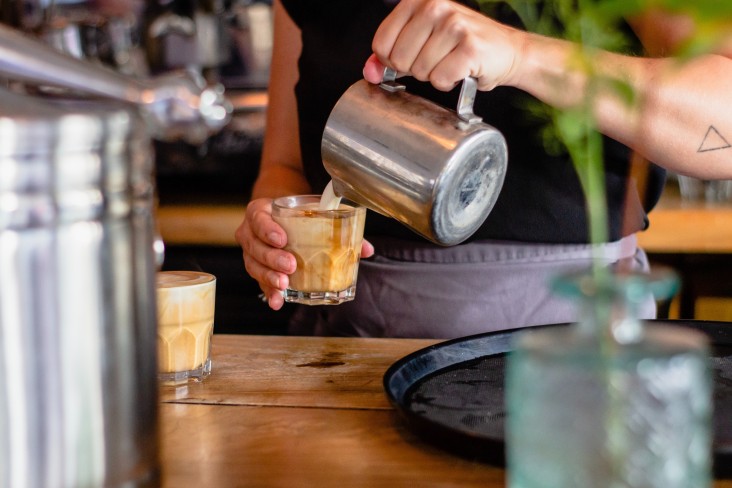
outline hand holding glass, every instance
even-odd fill
[[[284,249],[293,254],[297,261],[297,269],[289,278],[289,285],[285,292],[285,301],[312,305],[327,304],[338,304],[353,300],[355,296],[356,282],[364,229],[366,208],[344,199],[337,208],[332,210],[320,209],[320,195],[299,195],[279,198],[273,202],[272,218],[287,232],[287,244]]]

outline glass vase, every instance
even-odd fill
[[[620,487],[665,488],[706,488],[711,484],[711,428],[712,383],[706,338],[702,333],[668,323],[649,324],[638,317],[638,310],[644,301],[672,296],[677,284],[675,274],[665,270],[650,275],[601,273],[562,276],[553,284],[555,292],[577,299],[580,314],[576,324],[530,330],[519,335],[507,365],[506,396],[508,411],[506,439],[509,487],[514,488],[611,488]]]

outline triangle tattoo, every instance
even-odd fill
[[[714,126],[710,126],[707,131],[703,140],[697,152],[706,152],[729,148],[732,146],[718,131]]]

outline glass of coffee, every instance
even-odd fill
[[[208,273],[195,271],[162,271],[157,273],[158,340],[158,374],[160,382],[170,385],[181,385],[191,381],[201,381],[211,373],[210,348],[214,322],[216,277]]]
[[[295,255],[297,262],[297,269],[289,278],[289,285],[284,295],[285,301],[310,305],[337,304],[353,300],[355,296],[357,276],[365,222],[366,208],[347,200],[341,200],[336,209],[323,209],[320,204],[321,195],[299,195],[279,198],[273,202],[272,218],[287,232],[287,244],[285,249]]]

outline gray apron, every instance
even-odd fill
[[[577,319],[578,301],[555,295],[549,282],[559,274],[589,269],[594,258],[606,266],[648,272],[649,266],[646,254],[636,245],[636,236],[632,235],[615,242],[594,246],[582,244],[534,244],[481,241],[450,247],[439,247],[407,241],[380,238],[371,240],[377,250],[375,256],[360,261],[356,300],[336,306],[299,306],[292,315],[289,333],[296,335],[435,338],[444,339],[528,326],[571,322]],[[655,318],[656,303],[650,298],[641,311],[642,318]]]

